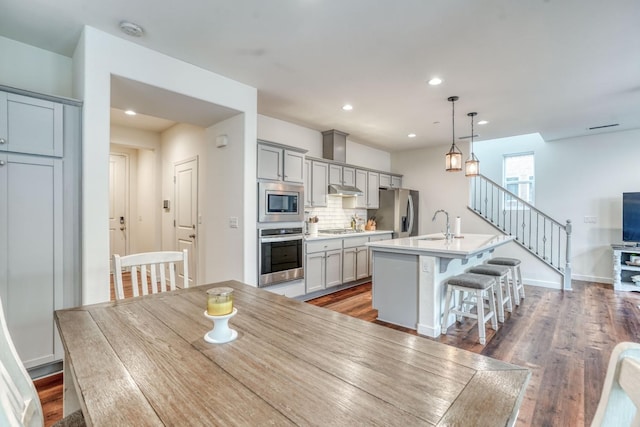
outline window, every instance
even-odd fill
[[[526,154],[505,155],[504,160],[504,187],[509,191],[530,204],[534,204],[534,153],[524,153]],[[505,200],[507,209],[517,209],[517,201],[513,198]]]

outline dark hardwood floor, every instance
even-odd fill
[[[590,424],[598,403],[610,354],[616,343],[623,341],[640,341],[640,294],[631,292],[613,292],[610,285],[587,282],[573,281],[573,292],[564,292],[525,285],[527,298],[509,315],[496,333],[487,327],[487,346],[477,344],[477,328],[474,321],[468,320],[450,327],[447,334],[434,340],[440,342],[529,368],[532,374],[518,418],[517,426],[581,426]],[[416,335],[415,331],[377,321],[377,311],[371,307],[371,284],[365,284],[312,300],[309,303]],[[36,381],[48,426],[62,416],[62,375]]]

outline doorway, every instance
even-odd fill
[[[120,153],[111,153],[109,157],[109,228],[110,250],[110,259],[116,254],[123,256],[129,254],[130,250],[129,243],[129,227],[126,225],[129,220],[129,159],[128,155]]]
[[[185,249],[188,251],[188,255],[189,287],[197,282],[198,250],[199,246],[197,237],[198,233],[198,157],[196,157],[179,162],[174,163],[174,189],[175,199],[174,219],[176,246],[176,250],[181,251]],[[183,278],[183,270],[181,267],[179,271],[179,276]]]

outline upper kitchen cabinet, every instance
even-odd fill
[[[63,105],[52,101],[34,98],[12,93],[0,92],[0,151],[59,157],[63,157]]]
[[[346,186],[355,186],[355,168],[345,166],[344,168],[343,166],[343,180],[342,184]]]
[[[379,173],[368,171],[367,174],[367,188],[366,192],[367,198],[367,209],[379,209],[379,197],[380,177]]]
[[[310,190],[304,190],[310,194],[310,207],[327,207],[327,202],[329,167],[327,163],[315,161],[311,161],[311,183]]]
[[[343,166],[335,164],[329,164],[329,185],[333,184],[347,186],[355,186],[355,168],[351,167]]]
[[[311,207],[312,205],[311,189],[312,177],[312,173],[311,160],[305,159],[304,164],[304,190],[305,188],[304,195],[305,195],[304,202],[304,207]]]
[[[363,196],[356,196],[355,208],[362,208],[367,209],[367,195],[368,191],[367,190],[368,172],[360,169],[355,169],[355,186],[363,192]]]
[[[382,188],[401,188],[402,181],[402,177],[386,174],[382,174],[381,172],[379,179],[380,179],[379,186]]]
[[[266,144],[260,141],[258,142],[257,168],[257,178],[262,179],[303,183],[304,181],[304,157],[305,152],[283,147],[272,143]]]
[[[329,164],[329,182],[328,180],[329,185],[343,185],[343,167],[339,165],[333,164]]]

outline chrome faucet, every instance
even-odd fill
[[[448,212],[442,209],[438,209],[434,214],[433,219],[432,217],[432,222],[436,220],[438,213],[444,213],[446,216],[446,228],[445,237],[447,241],[451,241],[453,236],[450,229],[450,225],[449,216]]]

